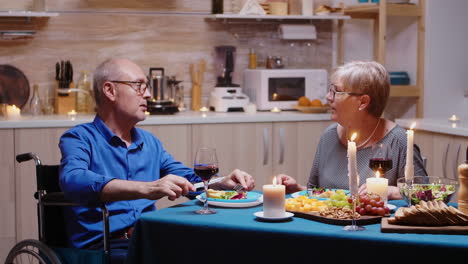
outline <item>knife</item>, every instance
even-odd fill
[[[55,79],[57,81],[59,81],[60,77],[59,78],[60,72],[60,66],[59,62],[56,62],[55,68],[56,72]]]

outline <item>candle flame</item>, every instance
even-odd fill
[[[410,130],[413,130],[415,127],[416,126],[416,122],[413,122],[410,127]]]
[[[12,105],[12,107],[11,108],[15,110],[17,109],[17,106],[16,105]]]
[[[452,120],[456,120],[457,118],[457,117],[454,113],[451,118]]]
[[[355,133],[352,134],[350,141],[354,141],[356,139],[357,135],[356,131]]]
[[[377,170],[375,174],[376,178],[380,178],[380,172],[378,171]]]
[[[273,185],[276,185],[277,184],[277,180],[275,175],[273,178],[272,184],[273,182]]]

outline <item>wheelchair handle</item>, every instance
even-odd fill
[[[38,166],[42,164],[41,161],[37,155],[31,152],[29,153],[18,154],[16,157],[17,162],[22,163],[20,162],[28,161],[32,159],[34,159],[36,166]]]

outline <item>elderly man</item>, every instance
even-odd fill
[[[146,118],[147,102],[151,95],[147,78],[140,67],[126,59],[110,59],[99,65],[95,72],[93,86],[97,108],[97,114],[92,123],[80,124],[68,130],[62,135],[59,145],[62,155],[60,170],[60,185],[67,198],[86,206],[66,208],[68,238],[72,246],[80,248],[102,248],[102,224],[100,208],[85,207],[105,202],[109,210],[111,238],[111,258],[114,263],[120,263],[125,259],[128,246],[128,238],[133,225],[142,213],[155,209],[154,200],[167,196],[171,201],[196,190],[191,182],[202,181],[194,173],[192,169],[175,160],[163,147],[161,142],[149,132],[135,127],[136,124]],[[232,189],[238,182],[247,190],[254,189],[254,181],[250,174],[235,169],[231,174],[209,187],[219,189]]]

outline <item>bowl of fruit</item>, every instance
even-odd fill
[[[409,197],[411,197],[411,204],[414,205],[418,204],[422,201],[430,201],[434,200],[439,201],[443,201],[444,203],[448,203],[456,192],[458,188],[459,184],[457,180],[451,179],[432,176],[415,176],[413,180],[408,183],[405,178],[399,178],[397,181],[397,185],[400,189],[400,193],[407,202]]]

